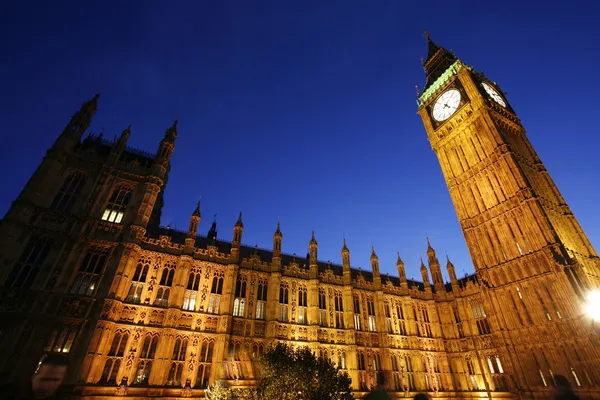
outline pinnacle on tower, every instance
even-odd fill
[[[282,233],[280,227],[280,222],[278,218],[278,220],[276,230],[274,234],[275,235],[282,237]]]
[[[432,41],[427,31],[425,31],[425,36],[428,42],[428,54],[423,66],[426,72],[426,83],[423,90],[425,92],[453,63],[457,61],[457,59],[455,55]]]
[[[371,260],[376,259],[378,259],[378,257],[374,249],[374,245],[372,245],[372,250],[371,257],[370,255]]]
[[[313,230],[312,233],[312,235],[310,243],[312,246],[313,244],[316,245],[318,244],[315,238],[315,234]]]
[[[174,142],[177,137],[177,128],[178,120],[174,120],[172,126],[167,129],[165,135],[164,139],[170,141],[170,142]]]
[[[242,212],[240,211],[238,218],[235,225],[236,227],[240,227],[242,228],[244,227],[242,219]]]
[[[343,242],[343,246],[342,250],[343,252],[345,251],[349,251],[349,249],[348,249],[345,237],[344,236]]]
[[[397,266],[401,266],[404,267],[404,263],[400,256],[400,254],[401,253],[397,252]]]
[[[207,233],[207,238],[213,240],[213,241],[216,240],[217,234],[217,225],[216,218],[217,214],[215,212],[214,217],[214,219],[209,230],[208,235]]]
[[[200,200],[199,200],[195,209],[192,215],[194,216],[201,217],[200,206]]]
[[[427,269],[423,261],[423,259],[421,256],[420,261],[420,271],[423,272],[423,271],[427,272]]]
[[[200,202],[198,202],[197,205],[190,218],[190,220],[187,237],[190,238],[195,238],[197,234],[198,226],[201,218],[200,207]]]

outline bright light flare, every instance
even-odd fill
[[[600,291],[595,290],[588,293],[586,305],[586,314],[595,321],[600,321]]]

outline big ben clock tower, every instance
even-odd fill
[[[496,317],[496,339],[516,354],[521,368],[516,368],[516,386],[539,390],[552,385],[554,375],[561,374],[569,378],[576,388],[600,384],[600,344],[587,319],[582,314],[585,298],[591,291],[600,289],[600,262],[597,254],[527,138],[525,130],[515,112],[497,84],[461,61],[452,53],[437,45],[426,35],[428,42],[428,55],[424,64],[426,84],[418,99],[419,110],[433,150],[437,155],[471,255],[477,275],[486,288],[490,310]]]

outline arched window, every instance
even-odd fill
[[[184,295],[183,309],[186,310],[194,311],[197,297],[200,279],[200,273],[191,272],[188,279],[187,288]]]
[[[237,298],[234,300],[233,315],[233,316],[238,317],[244,317],[245,305],[245,300],[243,299]]]
[[[65,213],[70,213],[72,210],[75,203],[85,184],[86,179],[84,175],[78,172],[72,173],[66,178],[54,199],[50,208],[55,211]]]
[[[71,287],[71,293],[87,296],[93,296],[97,288],[100,276],[106,264],[110,248],[95,246],[91,246],[84,257]]]
[[[147,260],[141,259],[137,265],[133,276],[132,281],[128,295],[125,302],[128,302],[138,304],[141,302],[141,297],[144,285],[146,281],[149,270],[149,261]]]
[[[28,288],[32,285],[37,274],[46,260],[52,245],[52,239],[43,237],[34,236],[29,240],[20,257],[17,261],[6,281],[7,286]]]
[[[212,285],[211,293],[209,301],[208,313],[218,314],[219,312],[220,301],[222,292],[223,286],[224,277],[222,272],[216,272],[213,278]]]
[[[199,363],[197,375],[196,380],[194,387],[199,388],[206,388],[209,379],[213,356],[214,341],[204,340],[202,343],[201,350],[199,356]]]
[[[327,317],[326,302],[326,298],[325,289],[321,288],[320,287],[318,295],[319,317],[319,325],[323,327],[324,327],[328,326]]]
[[[239,275],[236,283],[234,304],[233,311],[233,316],[238,317],[245,317],[245,303],[247,279],[246,275]]]
[[[282,322],[288,322],[288,313],[289,295],[289,291],[288,284],[284,281],[280,286],[279,305],[280,303],[279,310],[279,316],[278,320]]]
[[[132,193],[132,189],[126,186],[122,185],[116,187],[113,191],[111,196],[105,208],[102,216],[102,220],[115,223],[121,223],[125,213],[130,200]]]
[[[298,291],[298,324],[307,324],[307,287],[303,285],[300,285]]]
[[[268,283],[266,279],[259,279],[258,284],[256,312],[255,319],[265,319],[266,315],[266,304],[268,287]]]

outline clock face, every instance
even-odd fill
[[[456,111],[460,104],[461,96],[460,92],[456,89],[450,89],[440,96],[434,105],[432,114],[434,119],[441,122],[446,120]]]
[[[481,83],[483,87],[487,93],[492,99],[503,107],[506,107],[506,103],[499,93],[493,88],[488,84],[484,82]]]

